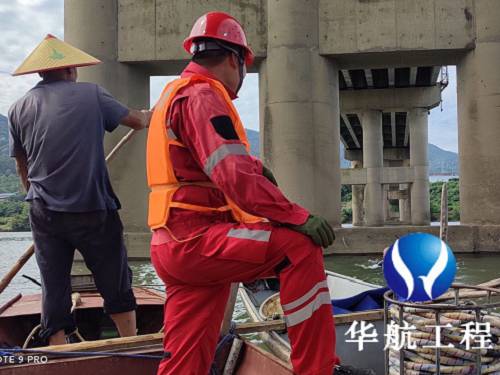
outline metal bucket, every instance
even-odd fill
[[[494,311],[500,307],[500,289],[459,284],[453,284],[448,292],[431,303],[415,303],[399,301],[392,291],[387,291],[384,296],[385,375],[448,374],[500,374],[500,314]],[[460,336],[456,334],[463,327],[464,336],[470,337],[470,327],[479,327],[490,328],[483,338],[479,337],[480,345],[473,347],[463,339],[459,342]],[[410,334],[404,332],[413,332],[415,337],[412,343]],[[397,342],[400,347],[388,345]],[[399,331],[397,327],[404,327]],[[488,347],[481,346],[487,343]]]

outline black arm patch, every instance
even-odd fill
[[[218,116],[211,118],[211,122],[216,132],[222,137],[227,140],[238,140],[239,138],[234,128],[231,118],[228,116]]]

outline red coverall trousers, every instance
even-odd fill
[[[275,267],[287,257],[291,263],[279,273],[281,287],[280,296],[292,349],[291,360],[295,373],[299,375],[332,375],[334,364],[340,362],[335,355],[335,333],[330,298],[325,276],[321,249],[303,234],[268,223],[245,224],[231,223],[220,223],[212,226],[201,236],[185,242],[172,241],[151,246],[151,256],[154,267],[166,285],[164,350],[171,353],[171,357],[162,361],[157,375],[207,375],[211,366],[230,289],[231,282],[246,282],[268,276],[273,276]],[[251,233],[268,233],[268,238],[252,239]],[[241,234],[234,237],[230,233]]]

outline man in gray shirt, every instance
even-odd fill
[[[65,336],[77,328],[70,313],[71,301],[70,275],[75,248],[81,252],[88,267],[93,273],[97,287],[104,299],[104,309],[113,319],[121,336],[136,335],[135,310],[136,304],[131,285],[132,275],[127,263],[127,255],[123,240],[123,227],[117,212],[121,205],[111,186],[105,162],[103,139],[105,131],[113,131],[120,123],[136,130],[149,126],[150,112],[131,110],[116,100],[102,87],[91,83],[78,83],[76,66],[89,65],[96,62],[84,60],[90,55],[83,56],[83,60],[75,63],[75,59],[82,59],[83,52],[51,36],[47,37],[32,54],[46,54],[54,60],[48,67],[39,66],[40,62],[27,59],[20,68],[22,74],[38,71],[43,80],[13,105],[9,111],[10,155],[16,159],[17,169],[27,193],[26,200],[30,202],[30,220],[35,246],[35,253],[41,276],[42,286],[42,324],[40,338],[52,345],[66,343]],[[31,67],[22,69],[26,64]]]

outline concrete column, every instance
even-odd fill
[[[309,1],[301,0],[287,0],[285,7],[282,1],[269,0],[267,4],[268,32],[267,60],[259,73],[267,75],[267,84],[261,86],[259,90],[267,90],[260,97],[265,100],[260,109],[263,114],[264,159],[270,164],[283,190],[290,199],[301,204],[314,213],[324,216],[335,226],[340,226],[340,210],[339,111],[338,70],[333,61],[319,55],[318,37],[318,0]]]
[[[475,48],[466,54],[457,66],[458,120],[458,129],[460,168],[460,220],[462,224],[500,224],[500,194],[498,193],[500,184],[500,150],[499,146],[500,134],[500,71],[497,66],[500,59],[500,8],[497,0],[475,0],[474,5],[474,24],[476,29]]]
[[[410,223],[411,221],[411,211],[410,200],[409,196],[405,199],[400,199],[399,202],[400,221],[404,223]],[[408,192],[409,186],[410,185],[406,184],[399,184],[399,189],[402,190],[407,190]],[[406,167],[409,166],[409,160],[403,160],[402,166]]]
[[[409,139],[410,145],[410,166],[414,168],[415,176],[414,182],[411,185],[411,223],[414,225],[430,225],[430,207],[429,188],[428,165],[428,111],[425,109],[413,109],[409,111],[409,125],[410,135]]]
[[[389,184],[384,184],[386,185],[382,185],[383,203],[384,220],[384,224],[386,224],[391,220],[390,213],[390,203],[388,198],[390,186]]]
[[[103,63],[93,67],[83,67],[78,69],[79,81],[95,82],[107,89],[113,96],[129,107],[138,109],[149,108],[149,75],[139,64],[135,65],[122,64],[117,61],[117,31],[118,9],[117,0],[65,0],[65,40],[100,59]],[[112,185],[122,204],[121,217],[127,232],[145,232],[147,228],[147,204],[148,190],[146,182],[145,161],[145,146],[147,131],[142,131],[133,138],[120,152],[110,165],[109,168]],[[106,153],[110,151],[129,129],[124,127],[120,127],[112,133],[105,136],[105,145]]]
[[[270,133],[270,125],[267,124],[266,111],[268,101],[267,97],[268,91],[268,79],[266,59],[263,59],[258,66],[259,92],[259,148],[261,161],[267,166],[272,166],[272,161],[268,159],[266,153],[271,151],[271,137],[267,134]],[[274,170],[273,174],[277,174]]]
[[[375,110],[368,110],[361,113],[361,123],[363,131],[363,165],[367,172],[367,183],[365,189],[365,197],[364,201],[365,213],[365,224],[368,226],[382,226],[384,221],[382,184],[381,186],[383,163],[383,148],[382,125],[382,112]]]
[[[352,226],[362,226],[364,222],[363,200],[364,200],[364,185],[351,185],[352,191]],[[356,160],[351,162],[352,168],[362,168],[362,162]]]

